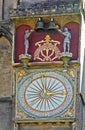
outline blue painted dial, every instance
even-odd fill
[[[25,113],[31,117],[35,118],[39,118],[43,119],[52,118],[60,117],[63,113],[65,113],[72,104],[73,100],[73,88],[74,86],[72,81],[69,76],[60,72],[48,71],[43,71],[41,72],[32,73],[30,74],[25,76],[22,80],[18,82],[18,90],[17,95],[18,101],[18,105]]]

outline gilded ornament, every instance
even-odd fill
[[[58,41],[52,40],[51,39],[50,35],[46,35],[45,39],[35,43],[35,46],[39,46],[38,47],[34,53],[34,60],[38,60],[37,59],[41,61],[53,61],[57,59],[57,58],[60,59],[60,51],[58,47],[59,44],[62,44]]]

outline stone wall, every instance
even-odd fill
[[[83,110],[83,130],[85,130],[85,105],[84,103]]]
[[[12,63],[11,59],[12,61],[12,49],[11,45],[8,40],[4,37],[1,37],[0,40],[0,97],[10,97],[12,94],[12,66],[11,61]]]
[[[12,125],[13,127],[12,122],[12,97],[11,99],[12,95],[12,66],[11,62],[12,58],[12,47],[9,41],[3,36],[1,36],[0,39],[0,130],[12,130]]]
[[[2,18],[2,0],[0,2],[0,21]]]
[[[0,130],[12,130],[12,102],[11,102],[10,98],[0,98]]]
[[[10,8],[16,8],[17,4],[17,0],[4,0],[4,3],[3,0],[0,0],[0,20],[2,20],[2,12],[4,17],[4,19],[9,19],[9,12]],[[4,7],[3,8],[3,12],[2,11],[2,4]],[[4,4],[5,5],[3,5],[3,4]]]

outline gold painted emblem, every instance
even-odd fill
[[[60,42],[58,41],[52,40],[50,36],[48,35],[46,35],[45,40],[41,40],[41,41],[35,43],[35,46],[39,46],[38,47],[34,53],[34,60],[38,60],[37,59],[41,61],[53,61],[57,59],[60,59],[60,51],[58,47],[56,46],[60,44]]]
[[[22,70],[18,72],[18,78],[24,76],[26,72],[23,70]]]

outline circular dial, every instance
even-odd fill
[[[39,118],[44,118],[57,117],[61,115],[72,105],[73,97],[73,85],[71,81],[69,76],[64,75],[63,76],[61,72],[45,71],[41,72],[38,72],[30,74],[23,78],[18,84],[18,91],[17,95],[18,99],[18,103],[22,110],[27,114],[32,117]]]

